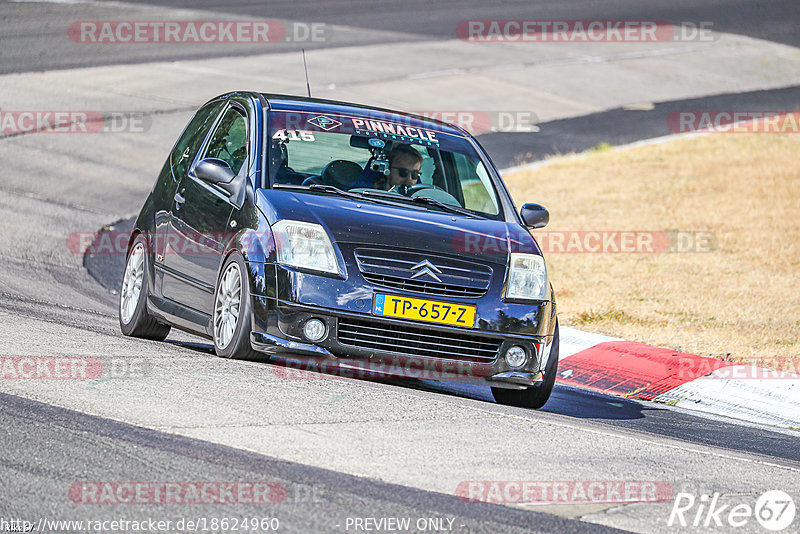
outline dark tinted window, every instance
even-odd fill
[[[203,106],[195,115],[186,128],[173,149],[170,159],[174,176],[179,180],[185,176],[188,170],[189,166],[192,162],[216,117],[225,103],[222,101],[216,101]]]
[[[247,126],[245,116],[235,108],[229,108],[218,125],[211,139],[204,157],[221,159],[227,163],[237,175],[247,158]]]

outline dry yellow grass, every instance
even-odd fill
[[[538,169],[520,171],[505,177],[516,203],[539,202],[551,211],[551,223],[545,230],[686,230],[714,232],[718,247],[710,253],[617,254],[585,254],[550,253],[547,257],[549,274],[556,291],[562,324],[691,353],[741,361],[754,361],[785,369],[800,367],[800,171],[800,134],[716,134],[630,149],[597,151],[574,158],[557,159]]]

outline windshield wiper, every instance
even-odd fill
[[[459,214],[473,218],[484,218],[473,211],[463,208],[444,203],[438,200],[423,195],[410,197],[394,193],[388,193],[368,191],[364,191],[361,193],[365,196],[372,196],[386,198],[405,200],[421,204],[424,204],[437,207],[449,212]]]
[[[312,184],[307,186],[291,184],[274,184],[272,188],[285,189],[295,189],[327,192],[353,199],[361,199],[362,197],[355,193],[351,193],[340,189],[334,186],[322,184]]]
[[[316,191],[331,193],[351,199],[363,201],[368,200],[379,202],[383,200],[392,202],[384,202],[382,203],[397,205],[395,201],[406,201],[438,207],[443,210],[473,218],[485,218],[472,211],[467,209],[447,204],[432,198],[424,196],[408,197],[400,194],[378,191],[366,190],[359,193],[354,193],[342,190],[334,186],[322,184],[312,184],[307,186],[290,184],[274,184],[272,188],[285,189],[294,189]]]
[[[399,206],[399,204],[388,201],[406,198],[400,195],[390,194],[386,196],[380,196],[380,198],[367,198],[364,194],[346,191],[330,185],[322,184],[312,184],[307,186],[291,184],[274,184],[272,188],[283,189],[289,189],[309,191],[317,191],[335,194],[352,200],[374,202],[387,205]],[[385,197],[387,201],[384,201]]]
[[[473,218],[484,218],[471,210],[445,203],[430,197],[424,196],[416,196],[412,197],[408,197],[411,201],[438,207],[451,212],[461,214]]]

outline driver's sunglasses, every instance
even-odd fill
[[[398,174],[403,178],[407,178],[411,174],[415,180],[421,178],[421,172],[417,170],[413,170],[406,168],[402,167],[392,166],[391,168],[398,170]]]

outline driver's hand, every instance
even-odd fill
[[[389,189],[389,192],[395,192],[405,196],[409,196],[409,186],[405,184],[398,184]]]

